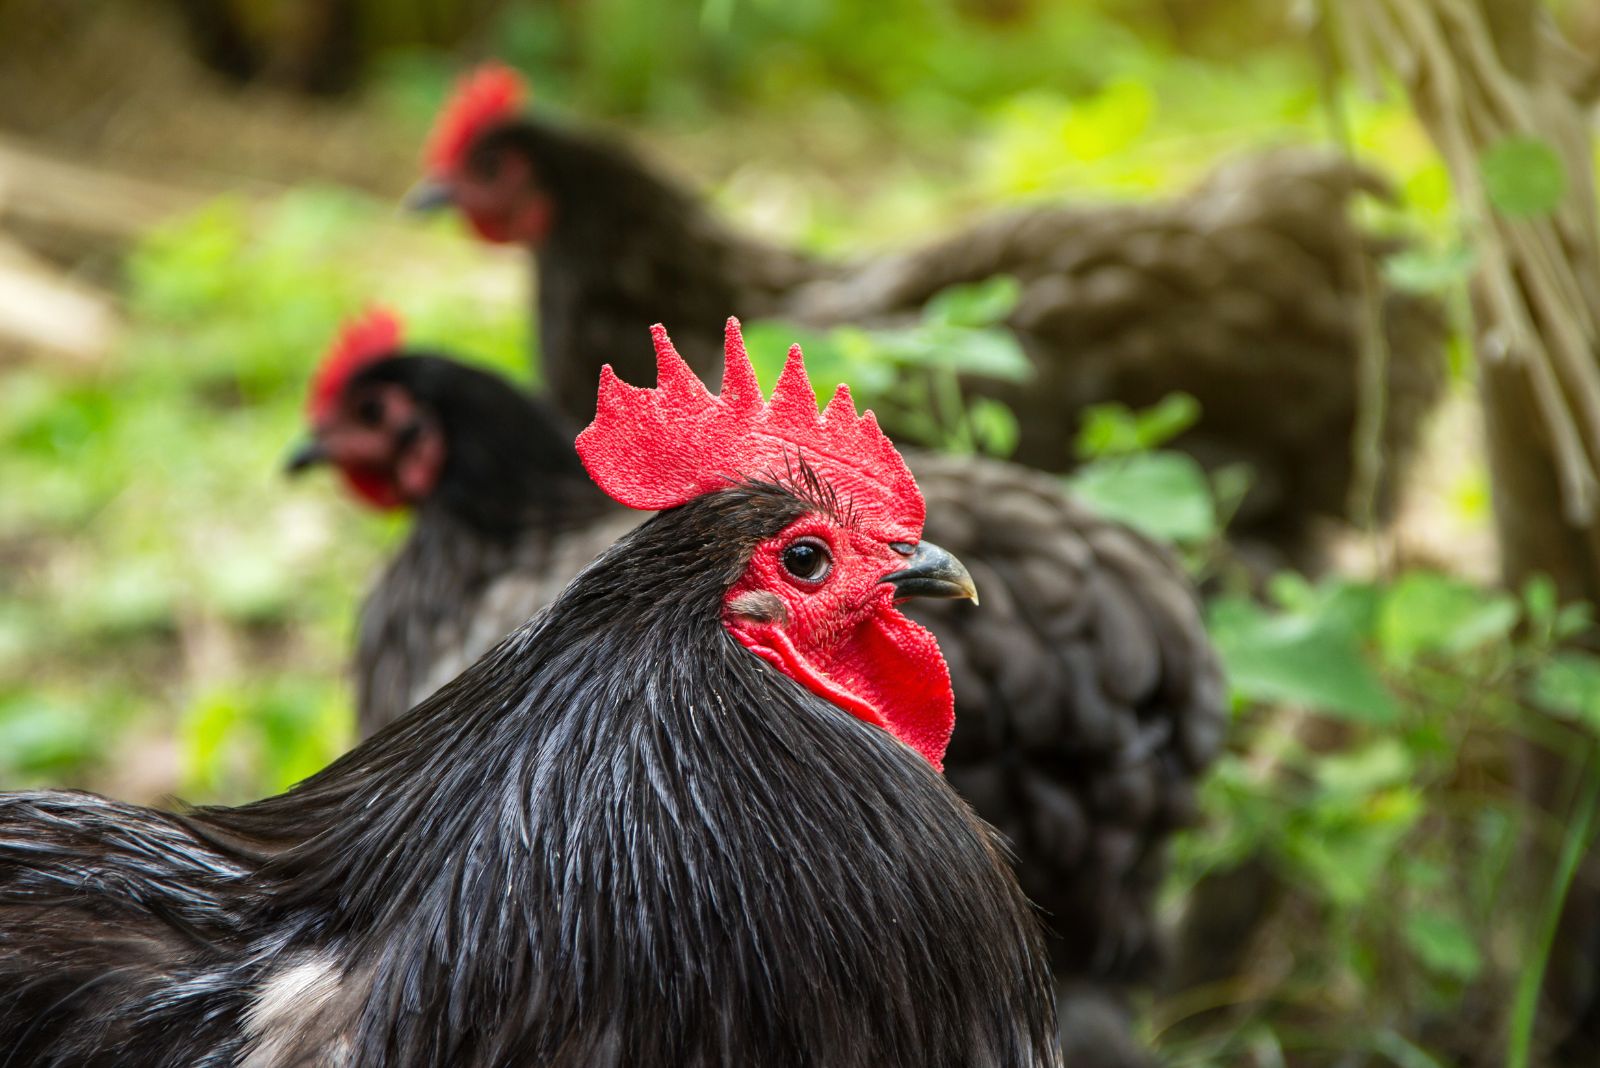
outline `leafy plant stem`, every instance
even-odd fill
[[[944,448],[959,454],[971,454],[977,450],[966,414],[958,377],[953,369],[941,368],[933,371],[933,388],[940,422],[945,428]]]
[[[1542,916],[1531,956],[1517,982],[1509,1031],[1507,1061],[1508,1068],[1527,1068],[1530,1062],[1534,1025],[1540,990],[1561,914],[1581,860],[1593,838],[1594,825],[1600,801],[1600,776],[1594,770],[1594,752],[1592,748],[1583,766],[1582,791],[1575,818],[1564,839],[1551,891]]]

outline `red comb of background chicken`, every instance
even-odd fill
[[[433,174],[450,174],[464,165],[470,146],[486,129],[517,114],[528,95],[526,84],[517,71],[496,61],[481,65],[459,81],[454,93],[441,112],[430,134],[425,151],[425,163]]]
[[[397,314],[387,308],[373,307],[346,322],[325,355],[312,380],[307,406],[308,414],[314,422],[322,419],[330,412],[352,375],[364,367],[397,350],[401,344],[402,324]]]
[[[764,400],[735,318],[727,322],[722,394],[713,396],[676,351],[661,324],[652,327],[658,366],[658,384],[654,389],[630,386],[616,377],[609,365],[602,369],[596,418],[577,438],[577,450],[593,480],[619,503],[643,510],[667,509],[741,481],[792,482],[801,462],[812,469],[855,517],[884,524],[908,541],[919,541],[925,509],[923,498],[901,456],[880,429],[871,410],[858,417],[848,387],[841,384],[820,416],[799,345],[793,345],[769,404]]]

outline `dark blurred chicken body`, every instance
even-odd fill
[[[893,325],[913,319],[933,295],[950,286],[1010,274],[1021,283],[1021,301],[1007,320],[1037,369],[1034,380],[1022,386],[973,379],[968,387],[1006,400],[1020,418],[1019,463],[1055,472],[1070,465],[1079,414],[1088,405],[1112,401],[1143,407],[1181,390],[1200,400],[1201,421],[1176,442],[1209,466],[1246,461],[1258,477],[1234,527],[1307,560],[1317,518],[1348,516],[1355,477],[1364,286],[1371,285],[1386,353],[1383,422],[1378,437],[1386,462],[1375,500],[1381,518],[1419,442],[1423,417],[1443,395],[1445,325],[1435,301],[1386,287],[1381,265],[1395,245],[1362,233],[1348,217],[1355,194],[1388,192],[1371,171],[1327,153],[1286,150],[1223,168],[1186,197],[1148,204],[1026,208],[996,216],[934,242],[857,261],[822,262],[738,234],[711,215],[697,198],[614,142],[534,116],[520,116],[513,85],[493,85],[493,69],[468,85],[441,121],[432,156],[434,190],[456,202],[485,238],[530,244],[538,266],[537,318],[543,376],[559,409],[574,419],[586,415],[592,375],[609,361],[625,376],[648,374],[648,364],[630,361],[625,341],[654,320],[679,322],[680,348],[696,367],[714,367],[721,317],[731,308],[745,318],[778,318],[810,326]]]

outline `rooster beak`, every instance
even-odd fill
[[[951,554],[933,543],[922,541],[916,545],[909,558],[907,567],[885,576],[883,580],[895,586],[895,601],[916,597],[954,599],[967,599],[977,604],[979,600],[976,587],[967,569]]]
[[[428,177],[422,179],[408,191],[401,203],[402,210],[409,213],[422,213],[431,212],[451,205],[454,200],[454,191],[448,183],[436,178]]]
[[[329,455],[321,442],[314,437],[297,445],[286,458],[283,469],[287,475],[294,476],[330,459]]]

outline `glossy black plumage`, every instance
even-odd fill
[[[1127,988],[1151,977],[1160,957],[1153,905],[1170,835],[1193,819],[1195,786],[1221,744],[1225,705],[1218,669],[1188,582],[1170,556],[1124,526],[1101,519],[1071,499],[1051,477],[1012,464],[905,451],[929,505],[925,536],[961,558],[977,579],[983,604],[908,601],[905,612],[935,632],[951,669],[957,704],[956,732],[945,763],[949,781],[1010,839],[1024,890],[1047,911],[1053,970],[1078,1003],[1115,1005]],[[363,609],[357,676],[363,731],[373,731],[431,692],[438,676],[471,659],[540,608],[591,544],[638,516],[615,507],[556,530],[531,502],[511,551],[431,503],[419,510],[412,536]],[[526,448],[507,441],[498,455],[524,457],[553,481],[563,467],[542,448],[541,408],[527,406],[503,431],[530,435]],[[486,421],[445,403],[441,423],[448,443],[483,430]],[[452,468],[485,494],[504,492],[493,464]],[[1069,1064],[1133,1064],[1100,1048],[1078,1049],[1068,1033]],[[417,651],[403,660],[365,642],[371,634],[383,634],[387,648]],[[521,394],[501,381],[506,411]],[[408,373],[397,367],[389,378],[406,382]],[[450,621],[470,618],[470,632]],[[419,391],[437,382],[416,378]]]
[[[1048,977],[1029,910],[984,827],[922,759],[889,736],[815,697],[740,647],[721,625],[722,600],[753,548],[809,506],[774,486],[725,490],[656,517],[589,567],[555,603],[422,706],[289,793],[242,807],[169,815],[79,794],[39,793],[0,797],[0,1047],[15,1064],[290,1065],[804,1066],[808,1068],[1056,1065]]]
[[[1008,321],[1038,370],[1035,380],[1021,386],[974,380],[969,387],[1006,400],[1020,418],[1018,462],[1055,472],[1069,466],[1080,414],[1087,405],[1111,401],[1145,407],[1180,389],[1200,399],[1202,419],[1176,442],[1211,467],[1246,461],[1258,477],[1233,526],[1234,532],[1270,542],[1291,559],[1313,563],[1317,520],[1350,515],[1358,414],[1363,287],[1371,285],[1387,353],[1378,514],[1385,515],[1419,442],[1424,415],[1444,396],[1446,323],[1435,300],[1387,286],[1381,268],[1398,244],[1365,234],[1348,217],[1357,194],[1390,195],[1372,171],[1328,153],[1286,150],[1223,167],[1183,198],[1142,204],[1031,207],[998,214],[932,242],[851,262],[819,262],[734,232],[711,215],[697,198],[620,146],[536,116],[491,129],[475,145],[470,164],[490,174],[504,151],[524,154],[552,205],[554,226],[536,249],[541,368],[558,409],[574,420],[588,419],[598,367],[610,361],[626,381],[648,381],[652,368],[638,339],[653,321],[670,323],[680,352],[704,374],[717,372],[724,317],[779,318],[810,326],[896,324],[914,319],[932,296],[946,287],[1008,273],[1022,284],[1021,300]]]

